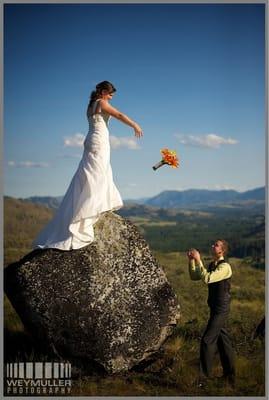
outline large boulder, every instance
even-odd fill
[[[110,373],[125,371],[146,360],[157,352],[164,341],[171,333],[179,318],[179,307],[176,297],[161,267],[153,256],[146,242],[132,223],[113,213],[109,212],[102,215],[95,226],[95,242],[81,249],[68,251],[63,251],[55,249],[35,250],[16,263],[8,265],[5,270],[5,290],[7,295],[28,331],[39,341],[55,349],[56,354],[69,357],[69,360],[80,358],[91,360],[100,364]]]

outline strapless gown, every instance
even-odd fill
[[[84,149],[82,158],[62,201],[53,218],[44,228],[33,242],[33,248],[57,248],[63,250],[69,250],[82,248],[94,241],[94,231],[93,227],[102,213],[121,208],[123,204],[120,194],[114,183],[110,160],[110,148],[108,124],[110,116],[102,110],[97,113],[98,100],[94,103],[93,110],[94,115],[88,116],[89,126],[89,131],[84,141]]]

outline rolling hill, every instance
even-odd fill
[[[264,187],[241,193],[234,190],[220,190],[216,191],[201,189],[192,189],[184,191],[166,191],[162,192],[156,196],[146,200],[145,204],[165,208],[195,208],[212,206],[222,204],[234,204],[252,202],[252,203],[265,201],[265,189]]]
[[[194,246],[200,249],[204,252],[208,252],[212,241],[219,237],[225,238],[230,243],[230,254],[236,257],[252,257],[260,266],[264,266],[265,248],[265,223],[264,204],[262,208],[252,207],[237,204],[237,206],[213,206],[205,209],[161,208],[146,205],[130,204],[117,211],[118,214],[129,219],[136,225],[150,245],[153,250],[165,252],[182,251]],[[12,258],[21,256],[31,250],[31,243],[38,233],[52,217],[56,209],[26,200],[16,199],[9,197],[4,197],[4,264],[9,263]]]
[[[216,206],[219,207],[229,206],[236,207],[240,206],[253,207],[260,206],[261,210],[265,202],[265,187],[250,190],[242,193],[234,190],[215,190],[195,189],[191,189],[183,191],[164,191],[153,197],[133,200],[129,199],[124,201],[126,206],[142,205],[161,208],[170,208],[203,209]],[[47,207],[54,209],[58,207],[63,197],[64,196],[51,197],[53,196],[33,196],[26,198],[21,198],[20,200],[28,201],[32,203],[41,204]]]

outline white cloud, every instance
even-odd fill
[[[127,148],[127,149],[136,150],[140,148],[138,144],[136,139],[132,137],[118,137],[111,135],[110,136],[110,144],[112,149]],[[84,139],[85,141],[85,137],[82,133],[77,133],[72,136],[64,138],[64,146],[67,147],[83,147]]]
[[[215,185],[214,188],[216,190],[237,190],[234,186],[225,184],[221,184],[223,185]]]
[[[86,136],[80,133],[75,133],[73,136],[69,137],[65,137],[64,140],[64,146],[67,147],[83,147],[83,144],[85,137]]]
[[[8,166],[19,168],[21,167],[30,168],[45,168],[49,167],[49,164],[44,162],[38,162],[26,161],[18,162],[12,161],[8,161]]]
[[[112,149],[125,148],[131,149],[132,150],[136,150],[140,148],[140,147],[138,144],[136,139],[132,137],[118,137],[111,135],[110,138],[110,142]]]
[[[180,143],[185,145],[198,147],[207,148],[212,148],[216,149],[221,147],[223,145],[234,145],[238,143],[238,141],[234,139],[230,138],[226,138],[219,136],[215,134],[209,134],[197,136],[193,135],[175,134],[175,138],[176,136],[178,138]]]

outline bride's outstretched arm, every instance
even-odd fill
[[[136,138],[137,137],[139,138],[144,135],[143,134],[141,127],[135,122],[126,115],[121,112],[115,108],[111,106],[108,102],[104,100],[100,100],[100,105],[102,109],[112,116],[126,124],[130,126],[134,129]]]

